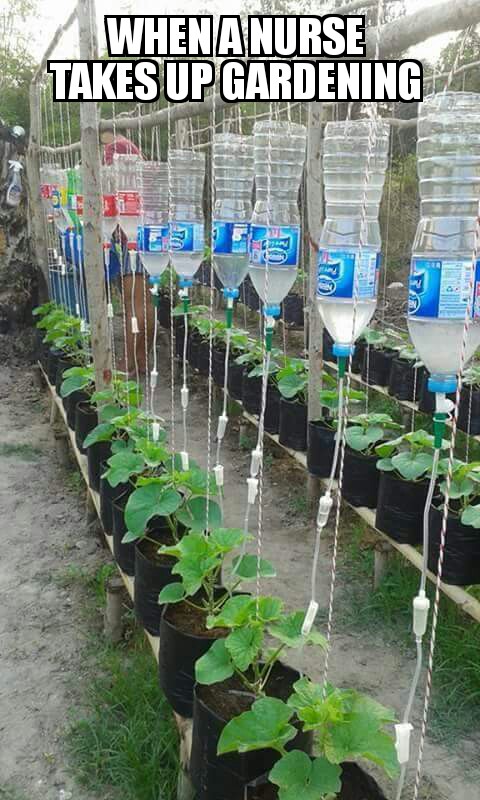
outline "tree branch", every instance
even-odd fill
[[[52,54],[61,38],[71,26],[77,18],[77,5],[75,4],[74,8],[65,22],[58,27],[39,64],[33,76],[32,80],[33,84],[39,82],[47,66],[47,62]]]

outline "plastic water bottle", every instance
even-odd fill
[[[21,172],[23,165],[19,162],[14,160],[8,162],[11,170],[11,175],[6,195],[6,204],[11,207],[17,207],[20,203],[22,192],[22,187]]]
[[[205,175],[205,157],[203,153],[177,149],[171,151],[169,161],[171,196],[171,239],[170,243],[172,265],[185,286],[189,286],[204,257],[205,236],[204,231],[204,217],[202,204],[203,190]]]
[[[471,301],[472,318],[467,339],[466,361],[480,345],[480,259],[476,261],[473,292],[470,297],[472,258],[475,245],[475,232],[480,192],[480,94],[457,92],[429,96],[419,107],[417,154],[418,173],[420,181],[421,215],[413,246],[409,288],[408,326],[413,343],[431,375],[429,387],[432,391],[449,392],[456,389],[456,375],[460,368],[460,356],[467,303]]]
[[[248,243],[252,210],[252,198],[254,171],[254,150],[252,137],[229,133],[215,135],[214,146],[215,198],[214,215],[214,268],[225,289],[233,295],[245,278],[249,268]]]
[[[68,179],[67,170],[63,169],[56,169],[52,176],[53,180],[52,187],[52,206],[54,222],[58,230],[61,234],[65,234],[74,224],[72,219],[68,210]]]
[[[296,280],[300,249],[300,221],[298,207],[298,195],[305,157],[306,139],[306,128],[302,125],[287,122],[264,121],[254,124],[254,155],[256,198],[251,228],[249,274],[256,290],[271,316],[279,316],[280,304]],[[266,267],[268,263],[268,286],[266,279]]]
[[[323,162],[326,214],[319,245],[317,296],[318,307],[325,326],[334,340],[337,355],[348,355],[355,341],[369,323],[375,311],[379,280],[381,240],[378,218],[388,160],[389,140],[389,125],[384,121],[371,119],[327,123],[325,129]]]
[[[83,213],[83,182],[81,169],[78,164],[75,168],[67,170],[67,207],[69,216],[77,232],[81,230]]]
[[[50,215],[53,214],[53,210],[52,195],[54,187],[54,175],[59,165],[49,163],[45,163],[40,169],[40,195],[43,208],[46,215]]]
[[[112,165],[106,165],[102,167],[102,202],[103,206],[102,221],[102,235],[104,243],[109,244],[111,240],[113,233],[118,225],[118,207],[116,195],[115,177]]]
[[[169,237],[168,214],[169,197],[168,192],[168,164],[156,161],[140,161],[137,165],[137,181],[140,194],[140,224],[138,228],[138,240],[137,245],[140,258],[151,279],[151,283],[156,283],[168,265],[169,261]]]
[[[137,180],[137,164],[140,158],[137,154],[121,154],[115,153],[113,157],[113,163],[114,173],[117,189],[117,198],[119,217],[119,223],[128,240],[129,244],[136,247],[137,237],[137,229],[140,222],[140,199]]]

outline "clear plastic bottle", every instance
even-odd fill
[[[83,179],[80,164],[75,167],[67,170],[67,207],[69,216],[77,232],[81,230],[83,213]]]
[[[172,150],[169,159],[171,199],[171,261],[176,272],[184,282],[190,282],[197,271],[204,257],[205,238],[204,233],[204,217],[202,203],[205,174],[205,154],[189,150]]]
[[[140,223],[138,229],[138,250],[141,261],[152,279],[159,278],[169,264],[168,189],[168,164],[156,161],[140,161],[137,165],[137,181],[140,194]]]
[[[72,227],[74,223],[68,210],[68,179],[67,170],[58,168],[52,172],[52,206],[54,221],[59,233],[64,234]]]
[[[112,165],[104,165],[102,168],[102,200],[103,204],[102,223],[102,233],[103,241],[106,245],[110,243],[113,233],[118,225],[118,207],[116,195],[115,177]]]
[[[215,136],[214,147],[215,198],[214,215],[214,268],[225,289],[230,290],[238,289],[246,276],[249,265],[248,242],[252,209],[252,197],[254,173],[254,157],[253,138],[233,133],[223,133]]]
[[[40,168],[40,195],[42,204],[45,214],[50,215],[53,213],[52,193],[54,186],[54,175],[58,168],[58,164],[46,163]]]
[[[384,121],[372,119],[328,123],[325,128],[323,162],[323,172],[326,208],[325,219],[319,244],[317,302],[324,324],[338,346],[344,346],[346,354],[370,321],[376,308],[380,262],[381,240],[378,218],[388,160],[389,142],[389,125]]]
[[[21,171],[23,168],[21,162],[15,161],[9,161],[9,165],[11,173],[6,196],[6,204],[11,207],[16,207],[20,204],[22,193],[22,188]]]
[[[306,128],[302,125],[288,122],[272,121],[261,121],[254,125],[254,152],[256,199],[252,220],[250,246],[249,274],[257,293],[274,316],[280,313],[280,304],[295,282],[300,250],[300,220],[298,208],[298,194],[305,160],[306,138]],[[268,262],[268,286],[266,279],[266,266]]]
[[[465,316],[469,293],[480,191],[480,94],[459,92],[430,95],[419,107],[418,124],[417,163],[420,182],[421,216],[413,245],[409,290],[408,326],[412,341],[432,377],[430,387],[434,391],[453,391],[459,367]],[[477,259],[471,304],[473,317],[467,340],[466,361],[480,345],[480,259]]]
[[[113,166],[116,186],[117,188],[117,198],[119,217],[119,223],[130,244],[136,245],[137,239],[137,230],[140,220],[140,199],[137,180],[137,165],[141,157],[135,154],[121,154],[115,153],[113,157]]]

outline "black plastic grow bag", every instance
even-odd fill
[[[135,572],[135,542],[123,543],[122,540],[127,530],[124,517],[125,508],[129,497],[131,493],[130,489],[123,493],[113,501],[112,506],[113,546],[114,557],[118,565],[123,572],[129,576],[133,576]]]
[[[480,583],[480,531],[470,526],[463,525],[458,517],[450,511],[448,518],[447,525],[442,576],[442,581],[447,584],[462,586]],[[430,523],[429,538],[428,567],[436,576],[437,572],[440,545],[443,511],[432,505],[429,519]]]
[[[269,383],[267,387],[267,397],[264,421],[264,427],[267,432],[271,434],[277,434],[279,430],[280,402],[281,395],[276,385]]]
[[[372,347],[365,347],[363,354],[362,379],[370,385],[378,385],[383,387],[389,384],[390,373],[393,359],[395,355],[394,351],[384,350],[377,350]]]
[[[462,431],[469,432],[471,436],[480,434],[480,389],[466,385],[462,387],[459,410],[458,422],[458,426]]]
[[[66,414],[68,426],[73,430],[75,430],[76,409],[77,403],[88,402],[89,396],[86,392],[82,390],[74,391],[64,399],[64,406]]]
[[[87,458],[89,485],[93,490],[98,492],[100,488],[100,480],[102,463],[106,461],[111,456],[111,442],[107,441],[108,442],[98,442],[87,448]]]
[[[299,328],[302,328],[304,324],[304,301],[302,296],[295,293],[293,293],[286,296],[282,304],[282,316],[285,323],[293,325]]]
[[[423,541],[423,515],[428,489],[428,481],[412,482],[404,480],[389,472],[381,472],[380,478],[375,526],[399,543],[416,545]]]
[[[237,400],[242,400],[242,395],[243,373],[244,369],[243,365],[238,364],[233,361],[229,365],[228,376],[227,380],[229,393],[231,397]]]
[[[307,408],[306,404],[295,400],[291,400],[281,397],[280,404],[279,435],[279,440],[282,445],[298,451],[305,451],[307,446]]]
[[[310,474],[320,477],[329,477],[331,471],[335,445],[335,439],[336,431],[326,425],[322,419],[308,422],[307,463],[307,467]]]
[[[378,458],[376,455],[368,456],[353,450],[347,446],[345,450],[343,481],[343,496],[345,500],[355,507],[360,507],[375,508],[377,504],[379,486],[380,474],[376,467]]]
[[[242,399],[244,408],[249,414],[259,415],[261,407],[262,379],[261,377],[249,377],[248,373],[251,369],[248,367],[243,371],[242,386]]]
[[[159,561],[155,561],[148,557],[147,550],[150,544],[145,539],[136,544],[135,551],[135,581],[134,608],[136,618],[151,635],[158,636],[160,628],[160,620],[163,607],[158,602],[158,596],[162,589],[170,583],[178,581],[180,577],[172,575],[172,569],[175,563],[175,559],[168,557],[164,557]],[[148,533],[149,539],[159,539],[162,532],[169,529],[165,518],[157,517],[151,524]]]
[[[213,380],[217,386],[223,387],[225,374],[225,360],[226,350],[225,346],[216,345],[213,349],[212,356],[212,374]]]
[[[389,393],[400,400],[405,400],[414,401],[418,399],[421,387],[422,371],[420,367],[414,368],[414,362],[395,357],[392,361],[388,387]]]
[[[386,800],[385,796],[375,780],[358,765],[351,762],[344,762],[340,764],[342,771],[341,779],[342,785],[340,793],[336,796],[337,800]],[[246,788],[245,800],[277,800],[278,796],[277,787],[268,782],[268,774],[250,783]],[[299,796],[298,800],[302,800]]]
[[[63,351],[53,348],[48,351],[47,364],[47,376],[50,384],[54,386],[56,382],[57,367],[59,361],[63,355]]]
[[[113,502],[125,492],[130,489],[130,483],[122,483],[114,487],[112,487],[106,478],[102,477],[103,473],[108,470],[108,463],[102,462],[100,469],[100,486],[99,490],[100,498],[100,517],[105,533],[109,536],[113,536]]]
[[[84,441],[87,436],[98,424],[98,417],[97,410],[86,401],[77,402],[75,409],[75,438],[78,449],[83,453],[87,452],[83,446]]]

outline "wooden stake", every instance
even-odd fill
[[[101,228],[102,208],[101,165],[98,124],[99,119],[97,103],[84,101],[80,105],[81,119],[82,168],[84,205],[83,228],[84,250],[84,259],[91,333],[92,351],[95,367],[96,389],[101,390],[112,381],[112,357],[108,323]],[[97,41],[95,7],[94,0],[78,0],[77,13],[79,28],[80,59],[87,61],[97,58]]]
[[[123,637],[123,620],[124,598],[125,589],[123,581],[120,576],[112,576],[106,583],[106,603],[104,615],[104,633],[107,640],[114,644],[119,643]]]
[[[375,544],[374,563],[374,589],[378,589],[385,576],[393,550],[392,546],[388,542],[380,541]]]

